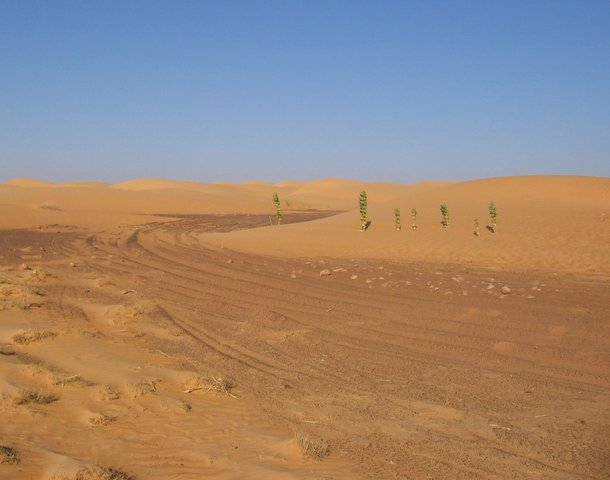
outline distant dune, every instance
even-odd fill
[[[249,252],[287,256],[303,256],[312,255],[393,259],[398,261],[465,262],[489,266],[505,266],[576,271],[608,271],[610,267],[610,249],[606,246],[610,233],[610,178],[563,176],[528,176],[484,179],[457,183],[443,182],[422,182],[410,185],[359,182],[354,180],[326,179],[308,182],[290,181],[273,184],[258,181],[235,184],[185,182],[154,179],[138,179],[111,185],[89,182],[52,184],[38,180],[16,179],[5,183],[6,188],[0,189],[0,228],[31,227],[47,223],[67,224],[94,228],[107,227],[121,223],[137,224],[160,220],[154,214],[275,214],[270,195],[275,191],[279,193],[287,217],[291,211],[313,209],[343,211],[347,213],[314,222],[217,234],[202,234],[199,238],[203,242]],[[368,192],[371,227],[366,233],[359,232],[358,195],[362,189]],[[487,207],[492,199],[498,208],[498,230],[494,235],[485,229],[489,221]],[[439,208],[440,203],[447,204],[450,212],[450,228],[441,228]],[[397,234],[393,227],[393,208],[401,208],[403,231]],[[418,232],[411,231],[411,208],[417,209]],[[480,222],[482,235],[478,238],[473,235],[475,218]]]

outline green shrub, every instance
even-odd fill
[[[400,210],[399,208],[395,208],[394,211],[395,223],[395,227],[396,231],[401,231],[401,217]]]
[[[416,223],[417,217],[417,210],[414,208],[411,209],[412,228],[413,231],[417,231],[417,221]]]
[[[361,230],[364,231],[368,228],[369,224],[368,217],[368,200],[366,191],[363,190],[359,196],[359,209],[361,226]]]
[[[277,225],[281,224],[281,223],[283,219],[283,212],[281,206],[280,200],[278,195],[275,191],[272,198],[276,209],[276,213]]]
[[[493,201],[490,203],[488,208],[491,221],[491,232],[495,234],[497,223],[497,214],[496,207]]]
[[[440,204],[440,209],[442,217],[442,223],[443,227],[448,227],[449,225],[449,212],[447,206],[444,204]]]

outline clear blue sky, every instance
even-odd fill
[[[20,175],[54,181],[81,180],[118,181],[142,176],[204,181],[280,180],[337,177],[409,183],[429,179],[461,180],[481,177],[546,173],[610,176],[610,1],[576,0],[366,1],[350,0],[256,1],[0,0],[0,182]]]

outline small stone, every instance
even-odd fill
[[[507,286],[502,286],[500,290],[502,294],[506,295],[511,293],[511,289]]]
[[[227,264],[229,264],[233,263],[232,259],[228,259],[227,262]]]
[[[289,276],[293,279],[296,279],[297,278],[296,274],[293,273]]]
[[[77,264],[73,262],[70,262],[69,265],[69,267],[73,268],[77,267]]]
[[[23,263],[19,266],[19,270],[31,270],[31,267],[28,265],[24,263]]]
[[[486,288],[488,290],[494,289],[495,287],[495,285],[490,283],[489,283]]]
[[[319,276],[329,276],[333,273],[328,269],[324,269],[319,272]]]
[[[355,275],[351,275],[350,279],[353,280],[357,279],[358,277],[358,276],[354,274]]]

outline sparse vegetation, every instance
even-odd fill
[[[491,227],[490,229],[492,233],[496,233],[497,219],[497,212],[496,207],[493,201],[489,204],[488,208],[491,221]]]
[[[31,343],[43,341],[43,340],[57,336],[57,332],[48,331],[28,331],[13,335],[13,342],[20,345],[28,345]]]
[[[61,211],[62,210],[57,203],[50,201],[46,201],[39,205],[39,208],[44,209],[50,210]]]
[[[361,227],[361,231],[366,231],[369,225],[368,216],[368,201],[367,192],[363,190],[359,196],[359,208]]]
[[[315,460],[321,460],[329,454],[329,447],[328,443],[321,439],[295,429],[294,434],[296,442],[304,456],[307,458]]]
[[[116,422],[116,417],[109,416],[102,414],[101,414],[94,417],[90,417],[89,422],[94,426],[106,426]]]
[[[440,204],[440,209],[442,217],[442,223],[443,227],[448,227],[449,225],[449,214],[448,207],[444,204]]]
[[[276,217],[277,225],[280,225],[283,219],[283,213],[280,200],[278,195],[277,192],[274,192],[272,198],[274,204],[276,209]]]
[[[395,227],[396,231],[401,231],[401,215],[399,207],[394,209]]]
[[[230,392],[234,388],[234,384],[232,381],[222,377],[210,376],[209,380],[205,380],[201,378],[197,381],[196,386],[184,390],[184,393],[191,393],[200,390],[204,390],[208,392],[213,391],[219,392],[224,394],[233,398],[238,398]],[[203,385],[206,381],[208,385]]]
[[[17,456],[16,451],[12,448],[5,446],[0,445],[0,464],[4,464],[8,465],[15,464],[19,463],[19,460]]]
[[[20,390],[18,395],[15,399],[15,405],[38,404],[49,404],[59,400],[59,396],[39,390],[25,388]]]
[[[52,384],[55,386],[61,386],[74,385],[83,387],[86,386],[90,386],[94,383],[85,379],[80,375],[72,375],[68,376],[62,375],[56,375],[53,377]]]
[[[95,466],[96,467],[87,467],[79,469],[74,476],[67,476],[62,474],[51,477],[51,480],[135,480],[135,477],[121,471],[112,468]]]
[[[480,228],[479,221],[480,220],[476,219],[474,221],[474,232],[473,232],[475,236],[479,237],[480,235]]]
[[[416,208],[412,208],[411,211],[412,229],[413,231],[417,231],[417,212]]]

